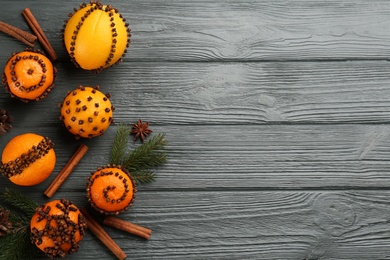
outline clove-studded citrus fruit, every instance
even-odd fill
[[[60,105],[60,111],[61,115],[60,117],[68,131],[75,135],[77,137],[90,138],[101,135],[103,134],[113,121],[113,112],[114,108],[109,99],[109,94],[104,94],[99,91],[99,87],[97,86],[93,88],[86,86],[80,86],[73,91],[69,92]]]
[[[99,2],[92,1],[88,4],[81,4],[79,10],[75,9],[74,13],[69,14],[70,18],[66,22],[64,26],[63,38],[66,49],[69,54],[72,61],[77,67],[98,72],[119,62],[124,54],[130,42],[130,30],[126,21],[118,11],[110,5],[104,5]]]
[[[134,202],[136,190],[135,183],[130,176],[127,170],[119,166],[107,165],[97,169],[97,171],[91,173],[91,175],[88,180],[87,187],[87,197],[93,208],[94,208],[101,213],[107,215],[118,214],[128,209],[132,204]]]
[[[13,55],[7,61],[2,78],[2,82],[7,92],[10,92],[11,96],[18,98],[23,101],[26,102],[33,100],[38,101],[46,97],[54,86],[54,82],[56,75],[56,69],[48,58],[40,51],[27,49],[29,50],[11,54]]]
[[[84,235],[86,228],[86,222],[84,217],[76,206],[68,200],[63,199],[51,201],[39,207],[36,212],[32,217],[30,222],[31,240],[38,248],[44,252],[51,258],[65,257],[64,256],[78,251],[80,242]]]
[[[2,162],[0,169],[1,174],[6,177],[12,182],[21,186],[32,186],[40,183],[47,179],[54,170],[56,161],[56,155],[53,148],[54,144],[49,138],[32,133],[24,133],[26,134],[18,135],[10,140],[5,147],[2,153]]]

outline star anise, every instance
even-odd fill
[[[10,116],[8,112],[4,109],[0,109],[0,135],[5,135],[8,130],[12,129],[11,123],[13,122],[13,117]]]
[[[8,210],[3,209],[5,208],[0,208],[0,237],[8,234],[9,233],[10,233],[12,227],[12,223],[9,219],[9,215],[10,211]]]
[[[134,141],[135,141],[139,138],[141,138],[142,142],[143,142],[146,137],[153,131],[148,128],[150,122],[145,122],[144,124],[140,118],[136,124],[132,124],[132,129],[130,133],[131,134],[135,134]]]

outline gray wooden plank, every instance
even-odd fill
[[[139,191],[133,208],[118,217],[147,227],[153,230],[151,239],[147,241],[119,231],[106,227],[107,231],[128,255],[128,259],[258,259],[387,259],[390,253],[389,228],[388,222],[390,214],[389,207],[390,192],[386,191],[379,192],[365,191],[336,191],[332,192],[282,191],[261,192],[257,191],[239,191],[225,192],[221,191],[199,192],[167,192]],[[72,255],[71,259],[116,259],[107,249],[88,232],[78,254]],[[79,193],[69,192],[66,196],[78,205],[85,205],[85,198],[80,198]]]
[[[114,118],[117,122],[130,120],[135,122],[139,117],[160,125],[184,124],[221,125],[237,124],[314,123],[328,124],[335,123],[387,123],[390,119],[390,91],[389,64],[385,61],[373,61],[367,62],[355,61],[353,62],[280,62],[256,63],[126,63],[110,69],[98,75],[68,67],[62,63],[57,63],[58,73],[55,87],[44,101],[25,104],[12,98],[1,88],[0,104],[11,111],[15,111],[15,119],[28,125],[59,124],[59,110],[56,105],[61,102],[67,93],[80,85],[100,85],[103,92],[110,92],[115,107]],[[28,116],[31,120],[25,120]]]
[[[130,22],[133,33],[133,43],[125,61],[152,61],[161,60],[166,61],[249,60],[260,60],[355,59],[388,59],[390,47],[389,17],[390,5],[386,0],[365,1],[361,0],[333,1],[320,2],[312,0],[288,1],[278,0],[256,1],[248,0],[236,2],[231,0],[207,1],[202,0],[192,1],[133,1],[133,2],[113,0],[109,3],[116,6]],[[30,7],[36,15],[62,59],[66,57],[59,37],[63,22],[74,7],[78,7],[80,1],[73,0],[64,2],[52,1],[2,1],[1,20],[12,22],[21,27],[28,28],[19,13],[25,7]],[[0,35],[1,43],[6,37]]]
[[[131,70],[119,71],[113,84],[119,86],[125,85],[125,88],[109,88],[114,100],[121,95],[115,91],[121,91],[126,96],[117,102],[117,117],[123,121],[130,113],[149,117],[153,114],[159,118],[149,119],[158,123],[177,124],[195,123],[200,124],[226,124],[271,123],[388,123],[390,112],[388,62],[359,62],[306,62],[234,63],[185,63],[154,65],[144,64],[132,66]]]
[[[389,172],[390,131],[387,125],[315,125],[229,126],[150,126],[154,133],[166,132],[168,142],[169,160],[168,164],[156,170],[158,177],[155,183],[139,186],[143,190],[196,190],[200,192],[205,190],[290,189],[339,189],[343,188],[362,189],[386,189],[390,180]],[[55,172],[42,187],[47,186],[81,142],[90,147],[89,152],[64,185],[64,189],[84,189],[84,181],[91,171],[107,163],[116,128],[112,126],[104,136],[90,140],[76,141],[60,126],[35,128],[15,126],[13,130],[0,139],[1,148],[12,137],[18,134],[31,131],[51,138],[56,144],[55,148],[58,153],[58,159]],[[129,151],[136,146],[129,142]]]
[[[24,104],[11,98],[1,90],[0,104],[15,115],[14,129],[0,140],[0,149],[15,135],[29,131],[49,136],[54,140],[58,159],[55,171],[46,182],[34,187],[17,188],[41,203],[47,201],[41,194],[81,142],[90,146],[89,152],[55,196],[68,198],[81,206],[86,205],[84,180],[93,169],[106,163],[116,127],[112,126],[104,136],[90,140],[75,141],[59,123],[57,105],[68,91],[80,84],[101,85],[103,91],[111,93],[116,110],[116,122],[132,123],[139,118],[150,121],[155,132],[166,132],[169,143],[170,162],[157,170],[158,180],[152,184],[139,186],[136,204],[121,217],[151,228],[154,232],[150,241],[145,241],[112,229],[107,230],[132,259],[260,259],[389,259],[388,220],[389,143],[388,68],[389,44],[389,2],[384,0],[365,1],[357,0],[317,2],[312,0],[288,1],[149,1],[111,1],[130,21],[133,32],[133,42],[124,63],[97,75],[76,69],[70,63],[60,40],[60,29],[69,12],[81,2],[73,1],[62,2],[32,1],[1,1],[0,19],[29,30],[20,13],[25,6],[31,8],[45,30],[59,55],[57,85],[48,98],[39,103]],[[113,255],[92,236],[88,235],[75,259],[114,259]],[[22,50],[25,46],[0,33],[0,68],[12,51]],[[11,185],[6,179],[0,179],[0,190]],[[354,62],[339,62],[346,59]]]

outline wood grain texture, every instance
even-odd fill
[[[390,252],[390,242],[388,238],[390,213],[389,206],[390,193],[386,191],[380,193],[368,191],[308,192],[303,191],[269,192],[252,191],[214,192],[155,192],[139,192],[134,207],[120,217],[152,229],[153,233],[149,241],[106,227],[107,231],[128,255],[130,259],[244,259],[386,259]],[[88,232],[78,253],[71,256],[70,259],[115,259],[92,234]],[[67,196],[79,205],[85,203],[85,199],[73,192]]]
[[[351,59],[388,59],[390,48],[389,16],[390,4],[387,0],[376,0],[370,1],[358,0],[339,1],[335,0],[323,2],[311,0],[291,1],[278,0],[256,1],[248,0],[236,2],[231,0],[207,1],[203,0],[191,1],[120,1],[114,0],[109,3],[118,8],[129,21],[133,32],[133,44],[125,61],[179,61],[242,60],[293,60],[332,59],[336,60]],[[61,49],[60,32],[67,15],[82,2],[73,0],[64,2],[52,1],[25,1],[20,4],[10,1],[2,1],[2,5],[8,7],[0,9],[0,17],[6,21],[12,21],[17,26],[26,27],[19,14],[24,7],[30,7],[42,25],[56,50]],[[65,59],[63,54],[59,59]],[[1,42],[5,37],[1,36]]]
[[[99,84],[103,93],[110,92],[115,107],[114,118],[117,122],[126,121],[135,121],[140,117],[155,124],[162,125],[178,124],[183,125],[200,124],[205,125],[264,124],[287,123],[291,124],[374,123],[387,123],[390,119],[390,90],[389,65],[387,61],[354,62],[279,62],[255,63],[123,63],[96,76],[87,71],[81,71],[62,63],[57,63],[58,75],[55,87],[47,98],[40,103],[32,102],[26,104],[11,98],[0,88],[0,102],[6,109],[17,110],[16,119],[21,126],[29,125],[58,124],[59,112],[57,106],[64,98],[67,92],[72,90],[81,84],[94,86]],[[27,116],[34,119],[29,121],[22,120]],[[20,107],[22,112],[17,111]]]
[[[246,190],[261,189],[266,190],[289,189],[368,189],[387,188],[389,180],[390,134],[388,125],[310,125],[232,126],[152,126],[154,133],[167,132],[169,159],[168,164],[156,170],[157,182],[141,186],[142,190],[166,191],[179,190],[196,190],[200,192],[207,190]],[[60,190],[74,189],[78,190],[84,188],[84,183],[75,185],[80,179],[85,180],[88,174],[100,166],[107,164],[116,127],[112,126],[104,136],[90,140],[76,141],[59,124],[57,128],[46,127],[36,128],[16,127],[0,141],[2,147],[11,137],[27,131],[32,131],[51,138],[56,144],[55,148],[58,153],[58,160],[55,172],[59,172],[81,142],[90,147],[88,152]],[[129,150],[140,144],[129,142]],[[48,186],[54,175],[46,182]]]
[[[390,2],[386,0],[355,0],[337,1],[295,0],[234,1],[230,0],[110,1],[128,20],[133,32],[132,43],[124,62],[97,75],[75,68],[70,62],[61,41],[61,29],[68,14],[82,2],[76,1],[1,1],[0,20],[30,31],[20,12],[26,7],[30,7],[60,58],[56,63],[58,74],[53,91],[41,102],[24,103],[12,98],[0,87],[0,108],[7,108],[15,118],[14,129],[0,138],[0,150],[14,136],[27,132],[34,132],[51,138],[55,143],[57,162],[54,173],[42,184],[32,187],[16,187],[3,177],[0,181],[0,188],[13,187],[41,203],[47,202],[43,192],[82,142],[90,148],[86,155],[53,197],[70,199],[79,206],[87,206],[85,183],[91,171],[106,164],[118,122],[133,123],[140,118],[150,122],[153,133],[166,132],[168,141],[169,163],[163,167],[156,169],[157,181],[151,184],[139,185],[135,205],[120,217],[152,229],[152,238],[148,241],[111,228],[105,228],[131,259],[295,259],[390,259],[389,221],[390,217],[389,199],[390,117],[390,78],[388,61],[390,52]],[[109,92],[115,108],[115,124],[101,137],[77,141],[60,124],[58,106],[66,93],[80,85],[100,85],[103,92]],[[88,233],[78,253],[69,259],[116,259],[92,234]],[[25,45],[0,33],[0,69],[12,52],[24,50]],[[130,141],[129,150],[138,144]]]

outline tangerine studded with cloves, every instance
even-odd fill
[[[136,188],[135,184],[128,171],[120,166],[112,165],[107,165],[97,169],[97,171],[91,173],[91,175],[88,179],[87,188],[87,197],[93,208],[103,214],[110,215],[116,215],[128,209],[133,203],[135,198]]]
[[[63,31],[63,39],[65,47],[70,56],[71,60],[76,66],[87,70],[91,70],[97,73],[115,64],[120,62],[125,54],[127,47],[129,47],[131,35],[129,25],[117,9],[109,5],[104,5],[99,2],[92,1],[88,4],[84,3],[80,5],[79,9],[74,9],[74,13],[69,13],[69,20],[66,20]]]
[[[48,137],[44,137],[33,133],[26,133],[21,135],[16,136],[9,141],[4,148],[2,154],[2,162],[0,168],[1,174],[15,184],[22,186],[31,186],[39,184],[48,178],[55,168],[56,160],[56,155],[53,148],[54,144]]]
[[[54,82],[57,70],[56,69],[51,62],[41,51],[28,49],[27,50],[13,54],[7,61],[2,77],[2,82],[7,92],[9,92],[12,97],[16,97],[25,102],[33,100],[39,101],[47,96],[54,86]]]
[[[111,103],[109,94],[104,94],[99,90],[99,86],[93,87],[85,86],[80,86],[73,91],[67,93],[67,95],[59,106],[61,115],[60,118],[63,122],[67,130],[78,138],[82,137],[85,138],[90,138],[102,135],[113,122],[113,114],[114,108]]]
[[[80,243],[85,233],[87,227],[85,218],[74,204],[68,200],[64,199],[56,200],[49,202],[44,205],[37,208],[36,212],[32,217],[30,223],[30,236],[32,243],[36,245],[39,249],[45,253],[51,258],[63,257],[68,254],[74,253],[78,251]]]

